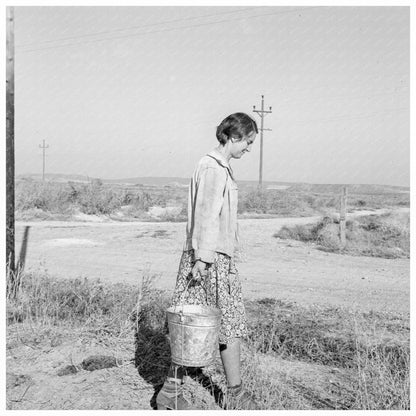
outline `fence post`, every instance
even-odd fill
[[[347,187],[345,186],[344,185],[341,196],[340,211],[340,218],[339,222],[340,230],[340,241],[341,249],[344,249],[346,245],[346,216],[347,194]]]

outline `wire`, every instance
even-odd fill
[[[409,107],[401,107],[397,108],[387,109],[384,111],[372,113],[365,115],[359,116],[361,115],[351,115],[353,116],[344,115],[331,118],[323,119],[318,119],[302,120],[296,123],[288,123],[291,125],[295,124],[297,125],[305,123],[316,123],[325,122],[340,121],[347,120],[362,119],[366,119],[379,116],[379,115],[383,115],[390,114],[396,112],[401,112],[405,110],[409,110]]]
[[[292,10],[281,12],[261,14],[252,16],[239,17],[234,19],[227,19],[211,22],[203,23],[192,25],[179,27],[146,32],[129,35],[119,36],[80,42],[61,45],[57,45],[49,47],[16,51],[16,55],[18,53],[33,52],[60,48],[70,46],[75,46],[90,43],[94,43],[101,42],[109,40],[122,39],[126,38],[137,37],[140,35],[146,35],[150,34],[167,32],[176,30],[193,28],[228,22],[254,18],[267,16],[271,16],[285,14],[293,13],[317,8],[322,6],[312,6],[309,7]]]
[[[59,41],[71,40],[100,35],[121,32],[129,30],[135,30],[159,25],[179,22],[189,20],[193,20],[208,17],[218,16],[222,15],[240,13],[244,11],[267,7],[265,6],[259,6],[257,7],[251,7],[242,9],[235,11],[229,11],[227,12],[210,14],[191,17],[191,16],[179,19],[170,20],[138,26],[133,26],[125,28],[106,31],[103,31],[68,37],[60,38],[52,40],[46,40],[38,42],[32,42],[14,45],[17,47],[23,47],[30,46],[38,44],[51,43]]]
[[[296,89],[292,88],[288,89],[282,89],[282,93],[286,93],[284,92],[290,91],[290,93],[300,93],[308,91],[312,91],[315,90],[320,91],[326,88],[326,86],[314,86],[316,87],[311,87]],[[408,77],[408,75],[401,72],[398,73],[390,74],[389,78],[401,78]],[[400,89],[407,88],[410,86],[406,85],[399,85],[393,88]],[[364,93],[364,90],[359,92]]]
[[[396,87],[396,91],[390,91],[370,93],[356,96],[352,95],[321,95],[319,94],[317,98],[314,95],[309,98],[316,99],[335,99],[344,98],[353,100],[354,99],[368,98],[368,99],[380,96],[399,94],[409,94],[408,89],[404,91],[398,91],[398,89],[409,88],[406,86]],[[294,94],[291,94],[291,96],[282,99],[282,102],[291,102],[295,97],[295,102],[301,100],[296,98]],[[303,101],[308,98],[304,97],[300,99]]]

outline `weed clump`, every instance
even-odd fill
[[[125,324],[127,317],[136,306],[139,289],[134,289],[129,285],[119,283],[111,285],[105,284],[99,280],[91,281],[87,278],[81,279],[56,279],[45,274],[23,273],[18,273],[12,278],[8,277],[7,309],[8,323],[17,322],[32,321],[40,323],[56,325],[62,321],[74,325],[96,325],[96,331],[102,331],[113,334],[119,334]]]
[[[285,239],[292,239],[304,242],[313,243],[323,250],[350,254],[389,258],[410,257],[410,214],[399,214],[390,213],[379,216],[373,215],[358,217],[357,218],[346,222],[346,246],[341,249],[339,231],[339,220],[329,217],[325,217],[314,224],[287,226],[282,227],[280,231],[274,234],[274,237]]]

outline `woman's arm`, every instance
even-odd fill
[[[220,167],[207,167],[200,172],[197,178],[196,191],[194,205],[194,227],[192,239],[195,250],[195,258],[201,260],[206,263],[212,263],[214,259],[219,230],[219,216],[223,205],[224,197],[224,192],[227,178],[225,170]]]

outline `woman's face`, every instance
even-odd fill
[[[232,158],[240,159],[246,152],[250,152],[253,143],[255,139],[256,135],[255,130],[248,135],[243,137],[240,141],[236,141],[235,139],[231,138],[231,140],[232,144],[230,153]]]

